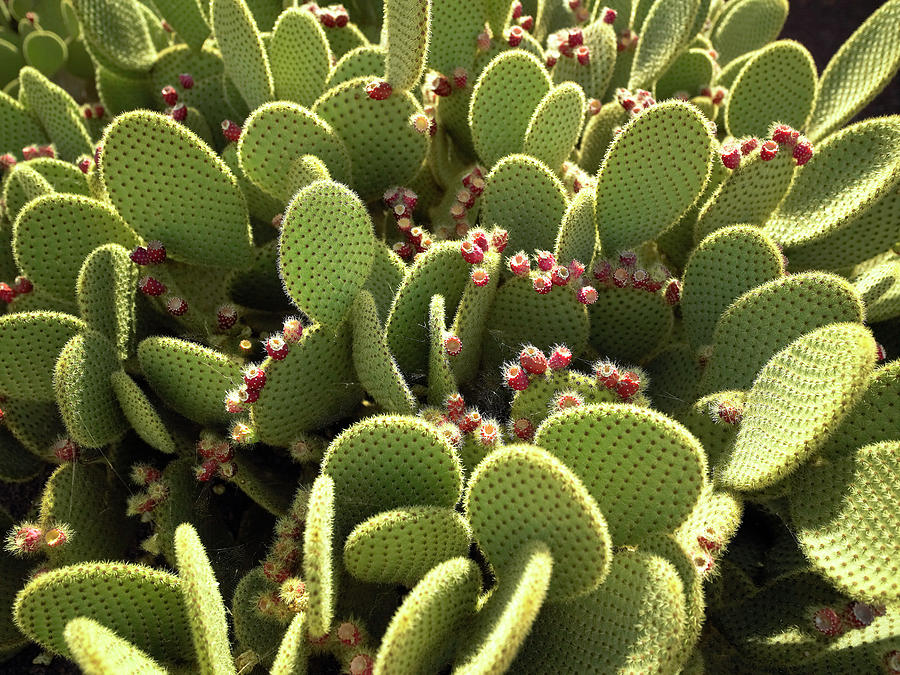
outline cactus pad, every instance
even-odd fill
[[[274,27],[268,48],[268,52],[274,85],[274,92],[277,99],[284,101],[293,101],[304,106],[311,106],[325,88],[326,79],[329,75],[331,52],[323,29],[311,12],[297,8],[290,8],[280,15]]]
[[[260,33],[255,20],[245,0],[210,0],[210,18],[225,65],[225,72],[234,83],[246,103],[251,109],[256,108],[275,97],[270,65]]]
[[[157,662],[142,651],[97,621],[86,617],[72,618],[66,625],[63,634],[65,642],[72,657],[86,675],[102,675],[113,672],[123,675],[164,675],[168,672]]]

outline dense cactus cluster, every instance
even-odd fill
[[[900,115],[852,121],[900,69],[900,0],[885,1],[821,71],[801,43],[779,39],[788,0],[392,0],[325,5],[277,0],[1,0],[0,10],[0,476],[10,494],[38,496],[0,508],[0,659],[22,659],[29,643],[94,675],[133,673],[411,675],[529,673],[900,673],[900,361],[892,360],[900,308]]]

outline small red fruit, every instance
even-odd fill
[[[510,28],[508,32],[508,36],[507,39],[509,46],[514,48],[519,46],[523,38],[525,31],[522,27],[517,25]]]
[[[553,402],[553,408],[558,411],[583,406],[584,402],[583,398],[576,393],[575,392],[567,391],[556,396]]]
[[[720,155],[723,165],[730,170],[735,170],[740,167],[742,154],[739,148],[735,146],[726,146],[721,151]]]
[[[366,85],[365,90],[369,98],[376,100],[384,100],[390,97],[392,93],[392,87],[386,80],[373,80]]]
[[[512,272],[518,276],[524,276],[530,273],[530,260],[522,250],[509,258],[509,267]]]
[[[568,45],[573,48],[580,46],[584,44],[584,40],[583,31],[579,28],[575,28],[568,31],[567,40]]]
[[[457,392],[453,394],[449,395],[445,401],[445,407],[451,420],[455,421],[464,414],[465,406],[465,402],[463,396]]]
[[[482,268],[473,268],[470,276],[473,283],[476,287],[482,287],[488,284],[490,279],[488,272]]]
[[[0,282],[0,300],[7,303],[11,302],[15,298],[17,294],[14,288],[5,282]]]
[[[546,372],[548,365],[547,358],[543,352],[533,345],[526,345],[521,351],[519,355],[519,362],[522,368],[527,372],[531,374],[541,375]]]
[[[530,441],[534,434],[534,427],[531,421],[526,418],[517,418],[512,425],[512,434],[524,441]]]
[[[676,279],[671,279],[668,283],[665,290],[665,301],[672,306],[679,304],[681,298],[682,286],[680,281]]]
[[[468,75],[468,71],[463,67],[461,66],[454,69],[452,76],[454,85],[458,89],[462,89],[466,87],[467,83]]]
[[[495,445],[499,440],[500,433],[498,424],[492,420],[484,420],[479,428],[479,435],[481,444],[487,446]]]
[[[289,344],[296,344],[301,340],[304,330],[303,325],[298,318],[288,318],[283,323],[282,338]]]
[[[60,462],[74,462],[79,458],[81,449],[74,441],[67,437],[60,437],[51,447],[51,451]]]
[[[594,365],[595,376],[598,382],[608,389],[615,388],[619,380],[619,374],[618,370],[614,364],[608,361],[604,361]]]
[[[450,356],[456,356],[462,351],[462,341],[457,335],[449,335],[443,339],[443,347],[445,352]]]
[[[187,90],[193,88],[194,84],[194,80],[191,75],[186,73],[179,74],[179,80],[182,87]]]
[[[762,144],[760,156],[763,161],[771,161],[776,156],[779,147],[777,143],[771,139]]]
[[[584,45],[577,47],[575,55],[580,65],[585,66],[589,64],[590,60],[590,51],[588,47]]]
[[[795,160],[797,166],[803,166],[813,157],[813,148],[810,142],[806,138],[798,141],[794,147],[792,155]]]
[[[91,107],[90,106],[86,106],[83,110],[83,115],[85,119],[92,119],[93,117],[93,111]]]
[[[350,675],[373,675],[374,660],[367,654],[356,654],[350,662],[349,667]]]
[[[576,297],[579,302],[586,305],[593,305],[597,300],[599,296],[597,290],[591,286],[582,286],[577,292]]]
[[[265,344],[265,349],[270,358],[274,360],[283,360],[287,355],[290,347],[280,335],[269,337]]]
[[[88,174],[90,170],[91,164],[91,160],[88,158],[83,158],[78,162],[78,167],[83,174]]]
[[[524,369],[516,364],[507,364],[504,369],[503,373],[506,384],[515,391],[522,391],[528,388],[529,382],[528,377]]]
[[[551,271],[556,264],[555,257],[548,251],[540,250],[536,252],[536,258],[539,269],[543,271]]]
[[[548,359],[548,365],[551,370],[558,370],[566,368],[571,362],[573,356],[571,351],[563,345],[556,345]]]
[[[617,13],[615,9],[605,8],[603,14],[603,22],[610,25],[614,23],[617,17]]]
[[[835,610],[829,607],[825,607],[816,611],[813,616],[813,626],[819,632],[829,637],[834,637],[844,632],[844,628],[842,623],[841,618]]]
[[[266,385],[266,375],[265,371],[256,366],[250,366],[244,370],[243,379],[248,391],[253,390],[259,391]]]
[[[137,265],[146,265],[150,264],[150,257],[147,249],[141,246],[137,246],[129,255],[130,259]]]
[[[166,249],[163,243],[158,240],[153,240],[148,243],[146,249],[148,257],[148,264],[160,264],[166,261],[167,255]]]
[[[219,463],[214,459],[208,459],[201,464],[200,466],[195,468],[195,479],[201,482],[207,482],[211,480],[215,474]]]
[[[471,433],[481,425],[482,418],[479,412],[475,409],[468,410],[459,423],[459,428],[462,433]]]
[[[238,124],[231,120],[226,119],[221,122],[221,127],[223,135],[229,142],[239,142],[242,133],[242,129]]]
[[[139,290],[146,295],[154,297],[160,296],[166,292],[166,288],[164,284],[158,280],[148,275],[143,277],[139,281]]]
[[[539,294],[543,295],[548,294],[551,290],[553,285],[549,276],[543,275],[537,275],[532,281],[533,290]]]
[[[171,117],[176,121],[183,122],[187,117],[188,111],[186,106],[182,103],[177,103],[171,110]]]
[[[640,380],[636,373],[629,371],[620,376],[616,386],[616,392],[622,400],[627,401],[639,391],[640,387]]]
[[[612,280],[614,285],[619,288],[625,288],[629,283],[631,277],[627,269],[623,267],[615,268],[615,270],[612,275]]]
[[[354,646],[358,645],[362,637],[360,631],[356,625],[350,622],[342,622],[338,628],[337,633],[338,638],[341,643],[346,646]]]
[[[472,231],[470,235],[472,241],[485,253],[489,248],[489,243],[487,234],[484,230],[478,229]],[[457,198],[459,199],[459,194]]]
[[[441,97],[446,97],[452,95],[452,88],[449,79],[445,76],[441,74],[436,74],[432,79],[430,83],[430,89],[434,95]]]
[[[13,155],[9,153],[5,153],[2,155],[0,155],[0,170],[9,169],[16,165],[17,161]]]
[[[523,15],[524,9],[522,4],[519,0],[515,0],[512,4],[512,17],[514,20],[519,18]]]
[[[491,245],[497,253],[502,253],[505,249],[508,243],[508,232],[509,231],[497,228],[491,234]]]
[[[552,284],[558,286],[566,286],[570,280],[570,274],[568,268],[558,265],[553,268],[550,276]]]
[[[780,124],[775,127],[772,134],[772,140],[780,144],[793,145],[794,140],[793,137],[794,129],[788,125]]]
[[[842,615],[849,625],[857,629],[865,627],[869,625],[873,622],[877,615],[875,610],[872,606],[862,602],[852,601],[845,609]]]
[[[183,299],[174,295],[167,302],[167,311],[174,316],[182,316],[188,311],[188,303]]]
[[[161,94],[163,99],[168,106],[175,106],[178,101],[178,93],[172,85],[167,85],[161,90]]]
[[[900,674],[900,650],[893,650],[885,654],[883,661],[887,672],[891,675],[896,675]]]
[[[752,137],[745,140],[741,143],[741,152],[744,156],[748,155],[759,146],[759,141],[756,137]]]
[[[470,264],[477,264],[482,262],[484,258],[483,250],[472,241],[467,239],[462,242],[460,246],[460,253],[465,261]]]
[[[237,320],[238,316],[236,308],[231,305],[223,305],[217,308],[217,326],[220,331],[226,331],[233,327]]]

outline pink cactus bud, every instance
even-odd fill
[[[797,166],[803,166],[813,157],[813,148],[811,143],[806,139],[800,139],[794,147],[792,155],[795,160]]]
[[[163,263],[167,258],[167,252],[163,243],[158,240],[153,240],[148,243],[146,249],[148,257],[148,264],[152,264],[154,265]]]
[[[177,296],[172,296],[167,302],[167,311],[174,316],[182,316],[188,311],[188,303],[183,299]]]
[[[608,285],[612,284],[614,271],[611,263],[607,260],[599,260],[595,265],[592,271],[594,278],[601,283]]]
[[[742,407],[728,400],[723,400],[718,403],[713,412],[713,419],[717,422],[733,425],[737,425],[742,421],[743,413]]]
[[[875,354],[877,362],[883,362],[886,358],[886,353],[885,349],[882,344],[876,342],[876,347]]]
[[[627,401],[639,391],[641,384],[639,376],[632,371],[627,371],[620,376],[616,386],[616,392],[623,401]]]
[[[438,73],[433,76],[430,82],[429,87],[433,94],[440,97],[446,97],[452,95],[452,88],[449,79],[445,76]]]
[[[514,48],[519,46],[524,36],[525,32],[521,26],[516,25],[510,28],[507,33],[507,41],[509,46]]]
[[[298,318],[292,317],[284,320],[283,324],[282,337],[289,344],[296,344],[301,340],[304,330],[303,325]]]
[[[577,47],[575,55],[579,64],[585,66],[589,64],[590,60],[590,51],[588,47],[584,45]]]
[[[740,150],[737,146],[727,145],[721,151],[720,155],[723,165],[730,170],[735,170],[740,167],[742,154]]]
[[[410,260],[414,254],[413,246],[406,242],[396,242],[393,246],[394,252],[405,261]]]
[[[470,264],[477,264],[482,262],[484,258],[483,250],[472,241],[467,239],[460,244],[460,253],[465,261]]]
[[[468,71],[464,67],[460,66],[455,68],[452,74],[454,87],[458,89],[463,89],[466,87],[468,79]]]
[[[39,146],[39,156],[49,158],[55,158],[55,151],[51,145],[46,145],[44,146]]]
[[[80,446],[71,439],[67,437],[59,437],[51,446],[50,450],[60,462],[73,462],[79,459],[81,452]]]
[[[568,31],[567,38],[567,42],[570,47],[574,48],[580,46],[584,44],[584,38],[583,31],[579,28],[575,28]]]
[[[139,290],[146,295],[153,297],[160,296],[166,292],[166,286],[158,280],[148,275],[146,275],[139,280]]]
[[[510,270],[517,276],[524,276],[530,273],[530,261],[527,255],[522,250],[509,258],[508,262]]]
[[[39,550],[41,546],[43,537],[43,531],[38,526],[30,524],[24,524],[18,528],[10,538],[8,548],[13,549],[13,551],[26,554],[33,553]]]
[[[166,85],[161,91],[162,97],[166,104],[171,107],[176,105],[178,101],[178,93],[175,88],[170,85]]]
[[[231,142],[238,142],[242,134],[242,129],[238,124],[231,120],[226,119],[221,122],[221,129],[224,137]]]
[[[617,17],[617,13],[615,9],[605,8],[603,11],[603,17],[602,19],[604,23],[611,25],[614,23]]]
[[[467,188],[461,188],[457,193],[456,198],[458,203],[462,205],[466,209],[471,209],[475,203],[475,197]],[[482,230],[484,246],[478,241],[474,242],[483,250],[487,250],[487,239],[486,234]]]
[[[250,365],[243,371],[243,380],[248,390],[254,390],[259,391],[265,386],[267,377],[265,371],[254,365]]]
[[[336,27],[341,28],[345,27],[349,22],[349,15],[346,9],[342,5],[338,5],[336,9],[334,14]]]
[[[726,95],[727,95],[727,90],[721,87],[717,87],[713,93],[712,98],[712,103],[717,106],[722,104]]]
[[[7,170],[11,168],[16,165],[17,161],[13,155],[9,153],[5,153],[0,156],[0,170]]]
[[[367,654],[361,653],[354,656],[351,660],[349,666],[350,675],[373,675],[374,660]]]
[[[849,603],[842,613],[842,617],[851,627],[856,629],[863,628],[871,624],[878,615],[874,607],[862,602],[854,601]]]
[[[829,607],[818,609],[813,615],[813,627],[819,632],[829,637],[834,637],[844,633],[844,627],[839,614],[833,609]]]
[[[232,305],[222,305],[217,308],[217,313],[216,320],[218,329],[223,332],[228,330],[234,326],[238,317],[237,309]]]
[[[39,151],[37,147],[32,145],[33,146],[27,146],[22,149],[22,153],[23,157],[26,161],[37,158],[39,155]]]
[[[593,116],[598,115],[602,108],[602,102],[598,99],[592,98],[588,100],[588,113]]]
[[[553,349],[549,358],[548,359],[548,365],[551,370],[560,370],[566,368],[571,362],[573,356],[571,351],[563,345],[556,345]]]
[[[629,284],[631,277],[627,269],[623,267],[620,267],[615,269],[612,275],[612,281],[615,286],[619,288],[624,288]]]
[[[13,289],[17,295],[23,295],[31,293],[33,290],[33,284],[27,277],[19,275],[15,279],[13,285]]]
[[[745,140],[741,143],[741,152],[744,157],[748,155],[759,146],[759,141],[756,137],[752,137]]]
[[[423,135],[429,133],[431,121],[424,113],[414,113],[409,117],[409,122],[415,131]]]
[[[276,335],[269,338],[265,343],[265,349],[270,358],[277,361],[282,360],[288,355],[289,347],[281,335]]]
[[[537,250],[535,256],[537,264],[540,270],[545,271],[551,271],[556,264],[555,257],[549,251],[543,250]]]
[[[573,259],[567,267],[570,274],[571,278],[577,279],[581,277],[585,271],[585,267],[579,260]]]
[[[194,84],[194,80],[191,75],[186,73],[179,74],[179,79],[181,87],[187,90],[193,89]]]
[[[457,356],[462,351],[462,340],[457,336],[452,334],[445,337],[443,341],[443,348],[446,354],[450,356]]]
[[[664,295],[666,303],[672,306],[679,304],[681,297],[682,287],[681,282],[677,279],[670,279],[666,286],[665,295]]]
[[[593,305],[597,300],[599,296],[597,290],[591,286],[584,286],[579,288],[576,294],[577,300],[581,303],[587,305]]]
[[[214,476],[218,467],[218,462],[213,459],[208,459],[201,464],[200,466],[195,468],[195,478],[200,482],[209,482]]]
[[[712,528],[708,527],[704,529],[703,533],[697,536],[697,542],[703,549],[711,553],[715,553],[721,549],[722,543],[719,537]]]
[[[524,9],[522,4],[519,0],[515,0],[512,4],[512,17],[514,20],[519,18],[523,15]]]
[[[88,158],[83,158],[78,162],[78,167],[83,174],[88,174],[90,170],[91,164],[91,160]]]
[[[531,15],[525,15],[518,19],[518,25],[524,30],[529,32],[533,30],[534,24],[534,17]]]
[[[375,100],[385,100],[391,96],[392,92],[392,87],[386,80],[373,80],[366,85],[365,90],[368,97]]]
[[[557,265],[552,270],[550,276],[553,285],[560,286],[564,286],[568,284],[570,280],[570,273],[567,267]]]
[[[532,286],[534,291],[542,295],[548,294],[552,289],[553,284],[551,278],[547,275],[537,275],[532,280]]]
[[[50,549],[54,549],[62,547],[70,538],[70,533],[68,533],[64,527],[56,527],[47,531],[44,536],[44,541]]]
[[[612,362],[606,361],[602,361],[595,364],[594,369],[596,380],[605,387],[611,390],[615,388],[619,380],[619,373],[617,368]]]
[[[467,214],[466,207],[458,202],[457,202],[452,205],[450,209],[450,216],[456,220],[460,220],[466,217]]]
[[[146,265],[150,264],[150,257],[146,248],[138,246],[131,252],[129,256],[132,261],[133,262],[138,265]]]
[[[764,161],[771,161],[777,154],[779,146],[774,140],[768,140],[761,145],[760,157]]]
[[[512,434],[521,440],[528,441],[532,439],[534,434],[534,427],[531,421],[526,418],[518,418],[512,423],[511,428]]]
[[[331,10],[326,8],[319,11],[318,15],[320,22],[324,27],[328,28],[332,28],[336,26],[336,16]]]
[[[462,395],[458,393],[455,393],[448,396],[445,401],[444,406],[448,413],[450,419],[456,421],[463,415],[465,408],[465,401]]]
[[[491,234],[491,245],[497,253],[502,253],[508,244],[509,235],[507,230],[497,228]]]
[[[184,103],[178,103],[171,109],[170,114],[175,121],[182,122],[187,118],[188,110]]]
[[[570,10],[574,12],[575,11],[581,6],[581,0],[568,0],[568,6]]]
[[[471,274],[470,276],[473,283],[476,287],[482,287],[488,284],[490,279],[488,272],[482,268],[472,268]]]
[[[637,263],[637,255],[634,251],[626,250],[619,253],[619,262],[622,266],[630,269],[635,267]]]
[[[529,381],[526,372],[519,365],[512,363],[504,365],[503,374],[505,382],[513,391],[524,391],[529,385]]]
[[[520,351],[519,358],[519,362],[522,367],[527,373],[532,374],[540,375],[545,373],[548,367],[548,363],[547,358],[543,352],[533,345],[527,345]]]
[[[495,445],[499,441],[500,435],[499,425],[494,420],[484,420],[478,429],[479,435],[479,439],[482,445],[489,446]]]
[[[794,141],[793,136],[794,129],[788,125],[784,124],[780,124],[774,127],[772,134],[772,139],[777,143],[787,145],[793,145]]]
[[[480,425],[483,419],[477,409],[473,409],[466,410],[466,414],[462,418],[459,424],[459,428],[462,433],[470,433],[476,430]]]

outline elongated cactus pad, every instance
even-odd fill
[[[788,0],[738,0],[721,14],[720,18],[711,35],[712,42],[719,55],[719,62],[724,65],[743,54],[761,48],[775,38],[781,31],[788,13]]]
[[[257,24],[245,0],[210,0],[210,18],[225,65],[225,72],[234,83],[247,105],[254,109],[275,97],[271,69]]]
[[[331,67],[331,51],[323,28],[311,13],[297,8],[291,8],[281,14],[276,23],[267,49],[270,61],[275,95],[279,100],[296,102],[304,106],[311,106],[323,90]]]
[[[86,617],[78,617],[70,620],[66,625],[63,633],[67,647],[72,657],[86,675],[103,675],[110,672],[120,673],[124,675],[164,675],[167,671],[157,662],[145,653],[97,621]]]
[[[425,66],[425,59],[429,43],[432,0],[393,0],[384,5],[384,46],[387,52],[385,68],[385,80],[397,90],[408,91],[416,85],[421,77]]]
[[[660,77],[676,59],[680,51],[692,37],[689,33],[694,24],[696,15],[700,5],[700,0],[677,0],[665,2],[658,0],[652,4],[644,22],[640,29],[641,37],[635,53],[628,85],[628,89],[646,88]]]

